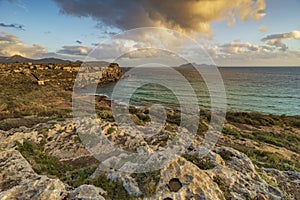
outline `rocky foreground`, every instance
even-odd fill
[[[76,126],[72,119],[57,121],[53,120],[46,123],[40,123],[30,128],[22,127],[11,129],[7,131],[1,131],[0,138],[0,178],[0,199],[7,199],[215,199],[300,199],[299,151],[277,146],[267,141],[261,142],[244,135],[253,135],[249,131],[267,131],[271,134],[279,133],[284,130],[281,125],[267,126],[261,126],[245,125],[244,130],[239,127],[244,125],[234,122],[227,122],[222,136],[214,149],[203,158],[196,158],[189,149],[183,155],[174,157],[173,161],[159,170],[145,173],[124,173],[114,170],[103,172],[97,170],[99,163],[85,147],[76,132]],[[164,129],[155,137],[161,139],[148,141],[132,132],[121,133],[116,124],[107,120],[98,118],[104,134],[114,142],[122,139],[122,146],[132,150],[136,149],[136,144],[144,144],[150,149],[156,150],[159,146],[163,147],[167,139],[173,134],[170,128]],[[294,136],[299,143],[299,128],[289,127],[289,131],[285,126],[285,133]],[[254,157],[250,159],[247,155],[253,156],[245,150],[238,151],[232,147],[239,149],[239,145],[258,151]],[[275,155],[279,158],[278,164],[271,158]],[[240,135],[237,139],[233,133]],[[282,166],[286,167],[286,171]]]
[[[247,113],[227,112],[226,122],[219,139],[214,148],[204,157],[198,157],[193,148],[203,140],[203,132],[207,131],[210,113],[204,110],[201,114],[197,135],[197,140],[180,154],[173,157],[171,161],[160,169],[142,173],[131,172],[127,173],[112,169],[101,171],[101,163],[84,144],[83,138],[78,135],[78,123],[72,119],[71,106],[72,85],[76,74],[73,70],[42,68],[38,69],[2,69],[3,76],[0,76],[1,88],[4,93],[0,101],[0,199],[160,199],[164,200],[177,199],[209,199],[213,200],[224,199],[256,199],[260,200],[271,199],[300,199],[300,117],[265,115],[257,113]],[[130,127],[120,127],[114,121],[111,109],[111,102],[102,97],[95,97],[97,117],[93,120],[100,125],[103,135],[115,145],[130,152],[154,152],[165,149],[176,137],[180,123],[180,113],[175,110],[168,110],[165,126],[156,134],[150,137],[139,133]],[[130,107],[131,117],[136,125],[143,127],[150,123],[149,110]],[[102,78],[108,82],[118,79],[122,74],[118,66],[114,65],[107,68],[109,73],[103,73]],[[39,85],[36,80],[32,77],[31,72],[38,74],[46,80],[43,85]],[[112,155],[110,160],[117,161],[126,155]],[[122,161],[119,167],[125,166],[130,162]],[[89,127],[96,132],[97,128]]]

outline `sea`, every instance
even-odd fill
[[[227,111],[249,112],[258,112],[267,114],[288,115],[300,115],[300,67],[217,67],[220,76],[215,77],[211,76],[210,79],[214,79],[216,85],[223,85],[226,96],[226,107]],[[208,90],[208,84],[203,75],[193,68],[177,68],[174,70],[163,68],[154,68],[152,69],[145,69],[138,71],[127,69],[126,74],[122,80],[117,83],[112,83],[105,86],[97,88],[97,93],[106,95],[109,99],[137,106],[142,106],[156,104],[165,106],[180,105],[181,101],[188,103],[189,100],[196,100],[192,97],[197,97],[197,102],[200,108],[210,109],[212,98],[223,98],[223,96],[218,96],[218,91],[214,91]]]

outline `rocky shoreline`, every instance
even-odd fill
[[[139,173],[132,172],[127,173],[114,169],[101,170],[103,166],[96,157],[91,148],[87,148],[85,141],[78,133],[80,127],[71,115],[71,91],[68,85],[74,83],[66,81],[61,77],[52,79],[57,85],[46,84],[41,87],[27,77],[26,73],[13,72],[5,77],[17,84],[11,85],[2,103],[6,105],[0,112],[0,199],[163,199],[209,199],[213,200],[222,199],[300,199],[300,116],[287,116],[265,115],[257,113],[248,113],[228,112],[225,124],[219,139],[214,148],[210,150],[205,157],[199,157],[194,152],[194,146],[200,145],[203,140],[203,132],[207,131],[210,112],[202,111],[196,139],[192,144],[160,169]],[[97,115],[94,119],[96,124],[100,125],[103,135],[116,146],[129,152],[148,153],[164,150],[176,137],[180,123],[180,113],[172,110],[167,112],[166,124],[162,127],[158,133],[150,137],[142,134],[129,126],[120,127],[114,120],[111,109],[111,102],[103,97],[95,97]],[[141,108],[130,107],[130,115],[136,125],[143,127],[150,123],[149,110]],[[126,155],[117,154],[106,160],[113,161],[119,160]],[[40,102],[44,107],[34,107],[32,102]],[[43,74],[50,77],[54,72],[45,70]],[[122,162],[119,169],[131,163],[127,162]],[[51,102],[47,99],[53,94],[55,101]],[[109,75],[109,81],[115,81],[114,75]],[[73,72],[67,72],[64,76],[74,76]],[[90,130],[97,132],[98,128],[91,126]],[[121,73],[118,68],[116,75],[120,77]],[[13,95],[21,92],[20,98]],[[81,123],[88,123],[83,118]],[[96,148],[98,144],[89,146]],[[7,84],[3,78],[2,83]],[[35,94],[35,98],[30,97]]]

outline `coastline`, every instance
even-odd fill
[[[197,135],[199,139],[177,159],[171,164],[160,170],[147,173],[134,173],[125,175],[116,171],[109,171],[99,174],[97,170],[99,162],[86,148],[78,134],[72,116],[72,86],[76,72],[72,71],[55,71],[47,69],[37,72],[49,78],[44,85],[39,85],[26,73],[11,71],[1,78],[2,88],[5,93],[2,100],[0,127],[1,136],[0,149],[0,158],[10,161],[9,157],[13,158],[20,164],[4,165],[1,169],[1,178],[8,174],[0,184],[0,197],[16,195],[13,191],[16,187],[28,188],[35,178],[40,177],[46,182],[41,182],[40,190],[44,191],[49,186],[47,181],[57,181],[55,187],[62,191],[62,196],[71,197],[78,195],[79,188],[83,191],[96,191],[107,199],[140,199],[157,195],[166,195],[176,191],[173,187],[168,177],[177,170],[176,180],[186,183],[178,193],[192,195],[194,190],[203,187],[201,178],[192,180],[190,185],[183,175],[207,177],[205,184],[211,184],[215,186],[215,192],[202,189],[204,193],[233,199],[234,195],[244,198],[242,191],[246,191],[247,195],[282,198],[289,195],[300,195],[296,191],[300,191],[299,185],[290,180],[300,180],[300,116],[291,116],[228,111],[225,124],[219,139],[215,146],[206,157],[200,158],[192,154],[194,146],[202,140],[205,134],[210,116],[208,111],[202,109]],[[95,96],[97,118],[106,137],[115,144],[124,149],[134,152],[138,149],[140,144],[147,143],[145,151],[155,151],[160,148],[164,148],[176,137],[177,129],[180,123],[180,112],[167,112],[167,122],[159,134],[146,138],[140,137],[134,130],[122,131],[114,121],[111,109],[111,101],[104,96]],[[137,125],[146,126],[150,121],[148,109],[130,107],[130,113],[133,120]],[[26,185],[20,185],[17,179],[24,176],[16,171],[13,175],[8,170],[10,166],[16,167],[20,166],[30,172]],[[22,189],[23,195],[32,195],[30,190]],[[237,187],[230,186],[227,182],[231,183]],[[61,75],[53,77],[56,73]]]

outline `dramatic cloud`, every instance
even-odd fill
[[[266,42],[268,45],[273,46],[281,50],[282,51],[286,51],[288,49],[287,45],[282,42],[285,40],[300,40],[300,31],[295,30],[288,33],[284,33],[276,34],[269,35],[262,39],[261,40],[262,42]]]
[[[91,17],[99,21],[99,26],[104,25],[111,26],[123,30],[148,26],[154,26],[170,28],[187,33],[197,32],[204,33],[208,33],[211,31],[210,22],[226,20],[232,25],[237,17],[242,20],[259,20],[265,15],[264,10],[266,6],[264,0],[234,0],[230,1],[220,0],[178,0],[175,2],[172,0],[139,0],[131,0],[131,2],[120,0],[104,0],[96,1],[92,0],[80,1],[70,0],[72,1],[54,0],[61,9],[62,13],[68,14],[80,17]]]
[[[66,54],[75,55],[85,56],[89,54],[88,53],[92,50],[90,47],[84,46],[63,46],[62,49],[57,52],[58,53]]]
[[[34,58],[38,58],[40,57],[47,52],[44,47],[41,46],[37,44],[34,44],[31,46],[25,44],[14,35],[9,34],[3,31],[0,31],[0,54],[7,56],[11,56],[16,54],[21,55],[27,57]]]
[[[25,30],[23,25],[17,24],[10,24],[0,23],[0,27],[10,28],[14,28],[19,30],[23,30],[24,31]]]

